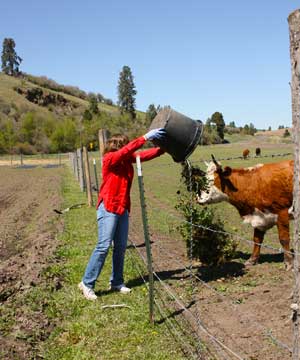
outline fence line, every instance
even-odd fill
[[[269,158],[280,157],[291,156],[294,154],[291,152],[287,152],[289,153],[270,154],[258,156],[249,156],[248,155],[247,160],[252,159]],[[217,161],[239,160],[246,160],[242,157],[244,156],[234,156],[236,157],[231,157],[217,158]],[[190,161],[193,163],[203,163],[210,162],[212,161],[211,157],[210,159],[203,159]],[[173,162],[163,163],[157,163],[154,165],[152,165],[158,167],[163,166],[170,166],[174,165],[174,160]]]
[[[167,293],[171,296],[179,306],[184,311],[189,314],[189,315],[195,322],[198,326],[198,328],[204,332],[210,339],[212,341],[216,343],[236,358],[240,360],[245,360],[228,347],[219,340],[208,331],[203,324],[201,324],[200,320],[195,317],[194,315],[177,297],[159,276],[156,272],[157,271],[153,271],[154,276],[159,282],[163,287]],[[147,263],[145,258],[136,245],[132,240],[131,242],[135,248],[136,251],[144,262]]]
[[[240,355],[228,347],[211,334],[208,330],[203,324],[197,312],[196,316],[188,309],[184,305],[171,290],[169,286],[165,284],[159,276],[156,271],[153,271],[153,274],[162,286],[167,293],[171,296],[180,308],[189,315],[200,331],[204,332],[209,339],[211,341],[219,346],[224,350],[225,350],[236,358],[241,359]],[[178,219],[182,222],[189,224],[191,228],[190,244],[192,248],[193,237],[192,228],[197,227],[204,229],[202,230],[210,231],[221,234],[225,234],[234,238],[238,239],[247,243],[253,245],[253,241],[250,241],[241,236],[237,234],[233,234],[226,231],[215,230],[203,225],[198,224],[194,224],[191,216],[191,221],[184,220],[173,214],[168,214],[168,216]],[[263,330],[264,334],[271,338],[275,344],[279,346],[285,350],[292,352],[289,346],[277,339],[273,336],[271,331],[266,331],[264,327],[259,323],[255,322],[256,326],[258,326]],[[283,249],[274,248],[273,246],[263,244],[259,244],[259,246],[277,252],[283,252],[293,254],[291,251],[287,251]],[[191,199],[190,203],[191,209],[191,214],[192,214],[193,199],[191,193]],[[192,175],[190,170],[190,190],[191,188]],[[290,153],[286,153],[281,155],[284,156],[290,155]],[[190,273],[192,273],[192,262],[190,268]],[[140,252],[136,247],[136,250],[141,257]],[[152,207],[152,210],[158,210]],[[194,277],[191,276],[192,282]],[[228,159],[234,159],[232,158],[225,158]],[[191,171],[191,167],[189,166],[189,167]]]
[[[230,232],[212,229],[208,227],[199,224],[195,224],[177,216],[173,214],[168,213],[167,216],[181,221],[182,222],[186,223],[194,227],[203,228],[201,229],[216,233],[223,234],[233,237],[234,237],[251,245],[253,245],[253,241],[247,239],[237,234],[230,233]],[[270,246],[272,245],[268,245],[261,243],[263,244],[257,244],[255,245],[262,247],[260,248],[265,248],[273,251],[279,253],[285,253],[293,255],[295,252],[288,251],[283,249],[284,248],[277,248]],[[157,210],[161,211],[161,209],[156,208],[152,207],[152,210]],[[296,254],[300,255],[300,252]]]
[[[228,304],[234,308],[234,311],[238,311],[239,312],[241,317],[244,317],[244,314],[240,313],[239,310],[238,306],[235,304],[231,298],[219,292],[213,287],[203,280],[193,272],[193,270],[188,267],[187,267],[181,262],[177,260],[175,256],[174,257],[161,246],[160,247],[159,242],[162,240],[157,238],[158,242],[154,242],[159,248],[160,251],[171,256],[172,256],[172,261],[173,261],[185,269],[185,271],[189,272],[193,278],[199,281],[203,285],[214,293]],[[253,322],[264,331],[264,333],[268,336],[279,346],[283,348],[289,350],[287,351],[292,352],[291,348],[286,344],[282,342],[273,336],[270,331],[266,330],[264,326],[260,323],[253,319],[249,320],[247,317],[247,321],[252,321]]]
[[[154,299],[155,304],[159,310],[160,314],[172,329],[173,333],[172,334],[181,345],[181,348],[183,352],[188,351],[190,355],[191,355],[193,359],[198,359],[190,348],[190,347],[191,346],[187,347],[187,343],[183,340],[181,335],[175,327],[171,320],[168,317],[163,311],[161,307],[159,305],[156,299]],[[132,254],[129,252],[132,265],[136,269],[148,290],[149,292],[149,286],[146,281],[145,277],[143,275],[139,266]],[[146,265],[145,261],[147,259],[143,258],[144,265]],[[134,243],[130,240],[130,244],[134,245]],[[173,320],[177,323],[178,323],[175,319]]]

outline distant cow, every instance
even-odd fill
[[[261,154],[261,150],[258,146],[255,151],[256,156],[260,156]]]
[[[249,149],[245,149],[244,151],[243,149],[243,158],[246,159],[249,155],[250,154],[250,150]]]
[[[201,205],[226,201],[236,207],[245,223],[251,224],[254,229],[254,246],[252,254],[245,265],[253,265],[257,263],[260,255],[260,247],[264,238],[265,232],[276,224],[278,231],[280,243],[285,251],[284,256],[285,265],[287,270],[291,268],[292,264],[292,258],[289,245],[290,240],[289,231],[289,210],[292,206],[293,196],[293,161],[284,161],[276,163],[260,164],[253,167],[238,169],[233,169],[227,166],[223,169],[213,156],[213,162],[207,163],[207,174],[208,188],[198,194],[198,201]]]

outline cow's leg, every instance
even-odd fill
[[[288,209],[284,209],[286,210],[281,211],[278,215],[277,225],[279,237],[280,242],[285,252],[284,253],[284,261],[286,269],[286,270],[290,270],[292,268],[293,260],[293,256],[290,251],[290,245],[289,247],[290,242],[289,227],[289,216]]]
[[[257,264],[259,259],[260,253],[261,244],[262,244],[264,238],[265,232],[255,228],[254,231],[254,238],[253,236],[254,246],[253,251],[251,257],[246,261],[245,266],[249,266]]]

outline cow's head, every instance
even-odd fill
[[[213,161],[208,163],[206,161],[207,170],[206,175],[207,181],[207,185],[206,189],[199,192],[197,196],[197,200],[201,205],[216,203],[224,201],[228,201],[228,196],[226,193],[226,189],[232,191],[236,191],[238,190],[234,187],[229,178],[232,172],[231,168],[226,166],[223,170],[221,164],[216,161],[213,155],[212,156]]]

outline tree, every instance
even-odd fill
[[[97,93],[97,96],[96,94],[98,102],[102,103],[104,101],[104,97],[101,93]]]
[[[84,120],[88,120],[88,121],[92,120],[93,117],[91,113],[88,109],[86,109],[83,114],[83,118]]]
[[[148,124],[150,125],[152,121],[156,116],[160,108],[160,106],[156,107],[155,106],[154,104],[150,104],[146,112],[146,122],[147,126]]]
[[[257,131],[257,130],[252,122],[251,124],[250,122],[249,130],[249,134],[253,136]]]
[[[286,128],[284,133],[283,136],[284,137],[289,137],[290,135],[290,133],[288,129]]]
[[[232,121],[229,123],[229,127],[236,128],[236,126],[234,121]]]
[[[250,131],[249,125],[247,124],[246,123],[243,130],[244,134],[245,134],[249,135]]]
[[[89,111],[93,114],[98,114],[99,112],[97,98],[95,95],[89,97]]]
[[[215,124],[217,129],[217,132],[220,138],[223,139],[224,139],[224,132],[225,124],[222,113],[218,112],[216,112],[212,115],[211,120],[211,122]]]
[[[135,95],[137,94],[133,80],[133,76],[130,67],[126,66],[123,66],[122,70],[120,73],[118,87],[118,104],[120,108],[120,110],[122,114],[125,112],[129,113],[133,119],[136,117],[135,106]]]
[[[77,130],[75,125],[72,119],[66,118],[63,122],[59,123],[56,128],[51,137],[52,145],[52,150],[58,152],[56,151],[63,152],[72,151],[75,149],[77,141]]]
[[[15,50],[15,45],[16,45],[13,39],[11,38],[5,38],[3,42],[3,47],[1,59],[2,61],[2,70],[5,74],[10,75],[15,75],[19,73],[19,67],[22,61],[21,57],[18,56]]]

